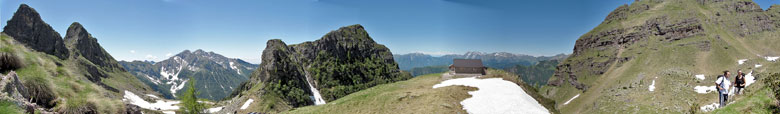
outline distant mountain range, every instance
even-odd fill
[[[558,60],[565,59],[568,55],[564,54],[560,54],[552,56],[541,56],[537,57],[528,55],[503,52],[486,53],[482,52],[468,52],[462,55],[458,54],[454,54],[446,55],[440,57],[436,57],[426,54],[420,53],[398,54],[394,55],[394,57],[399,66],[401,70],[409,70],[413,68],[431,66],[444,66],[452,64],[452,60],[457,58],[460,59],[481,59],[485,66],[493,68],[502,69],[519,65],[529,66],[534,64],[539,61],[546,60],[551,60],[553,59]]]
[[[178,92],[183,91],[185,84],[190,81],[190,78],[197,80],[196,87],[202,93],[197,97],[213,100],[220,100],[228,95],[241,83],[248,80],[249,76],[259,65],[249,63],[240,59],[228,58],[213,52],[206,52],[199,49],[193,52],[186,50],[167,59],[159,62],[147,61],[134,61],[130,62],[124,61],[119,61],[122,66],[146,84],[150,86],[167,98],[171,99],[175,98]]]

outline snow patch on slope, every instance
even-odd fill
[[[651,82],[653,83],[649,86],[648,90],[649,88],[649,92],[650,90],[651,92],[655,90],[655,85],[654,87],[655,83],[655,79]],[[656,79],[658,78],[656,77],[655,77]]]
[[[157,84],[158,84],[158,85],[162,83],[160,80],[150,77],[149,75],[143,74],[144,76],[145,77],[149,79],[152,83]]]
[[[474,87],[479,89],[476,91],[467,92],[473,96],[464,100],[461,103],[467,112],[473,114],[492,114],[503,113],[524,114],[528,113],[537,114],[541,113],[546,114],[550,112],[540,104],[532,97],[526,93],[523,89],[516,84],[499,78],[479,79],[473,78],[463,78],[447,80],[433,86],[433,88],[436,88],[455,85],[460,85]]]
[[[237,66],[234,65],[234,62],[229,62],[229,67],[230,65],[231,69],[235,70],[240,76],[241,74],[241,73]]]
[[[740,64],[740,65],[746,62],[748,59],[740,59],[739,61],[738,59],[738,64]]]
[[[716,109],[720,106],[719,105],[716,101],[716,103],[714,103],[700,107],[700,109],[704,112],[708,112]]]
[[[123,100],[124,101],[138,106],[145,109],[154,110],[177,110],[180,108],[179,107],[174,105],[179,103],[179,101],[174,101],[158,100],[154,103],[150,103],[144,100],[140,97],[129,91],[125,90],[124,92],[125,94]]]
[[[208,111],[210,113],[215,113],[222,110],[224,108],[222,107],[216,107],[212,108],[209,108]]]
[[[752,74],[753,72],[751,71],[750,73],[746,74],[744,78],[745,78],[745,87],[749,86],[750,85],[755,82],[755,78]]]
[[[565,102],[563,105],[569,104],[569,103],[580,95],[581,94],[578,94],[576,95]]]
[[[240,108],[240,109],[244,109],[248,108],[248,106],[255,100],[251,99],[248,99]]]
[[[768,61],[776,61],[779,57],[780,59],[780,56],[775,56],[777,57],[766,57],[764,58]]]
[[[706,78],[704,74],[699,74],[694,76],[696,77],[696,78],[700,80],[705,80],[705,78]]]
[[[714,91],[715,91],[718,89],[714,86],[696,86],[695,88],[694,86],[694,91],[698,92],[696,93],[704,94]]]
[[[172,94],[175,98],[176,96],[176,92],[179,90],[183,89],[183,88],[188,80],[186,80],[180,83],[175,83],[171,86],[170,90],[171,92],[171,96]]]

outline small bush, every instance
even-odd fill
[[[53,102],[56,98],[56,97],[53,92],[48,81],[45,77],[41,76],[30,76],[25,80],[24,80],[23,84],[28,90],[29,96],[30,94],[29,99],[32,99],[32,103],[33,102],[39,105],[47,108],[51,108],[55,106],[55,103]]]
[[[770,76],[766,76],[766,77],[764,80],[766,84],[765,86],[771,90],[774,94],[774,99],[776,100],[780,100],[780,73],[772,73],[774,74],[770,74]],[[774,104],[770,106],[769,105],[769,110],[770,110],[774,113],[780,113],[780,103],[776,104]]]
[[[21,60],[15,55],[11,53],[0,53],[0,72],[4,72],[3,73],[11,70],[15,70],[23,67],[24,66]]]
[[[58,113],[67,114],[97,114],[97,106],[93,103],[88,101],[84,98],[79,98],[75,99],[71,99],[67,101],[66,100],[65,106],[63,106],[57,110]]]

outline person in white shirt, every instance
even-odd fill
[[[721,107],[725,106],[728,100],[728,88],[732,86],[732,82],[728,79],[730,74],[730,72],[726,70],[727,71],[723,71],[724,74],[723,75],[718,77],[715,83],[716,84],[716,88],[719,90],[718,95],[719,93],[719,97],[720,107]]]

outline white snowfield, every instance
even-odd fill
[[[579,96],[581,94],[579,94],[575,95],[575,96],[571,98],[562,105],[564,105],[568,104],[573,100]]]
[[[530,96],[520,87],[514,83],[509,81],[503,80],[501,78],[479,79],[474,77],[470,78],[463,78],[447,80],[433,86],[433,88],[436,88],[455,85],[461,85],[479,88],[477,91],[467,92],[473,97],[465,99],[461,102],[464,110],[471,114],[549,114],[549,111]]]
[[[705,78],[706,78],[704,74],[699,74],[694,76],[696,77],[696,78],[700,80],[705,80]]]
[[[240,109],[244,109],[248,108],[248,106],[255,100],[251,99],[248,99],[240,108]]]
[[[169,113],[174,112],[171,110],[177,110],[180,108],[179,107],[174,105],[181,103],[178,101],[174,101],[158,100],[154,103],[150,103],[144,100],[140,97],[133,93],[129,91],[124,91],[125,95],[124,96],[123,101],[133,104],[145,109],[154,110],[161,110],[165,113]]]
[[[759,64],[755,64],[755,66],[753,67],[758,68],[762,66],[763,65]]]

